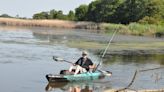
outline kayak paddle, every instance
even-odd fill
[[[66,62],[71,64],[75,64],[71,62],[58,57],[54,56],[53,55],[53,60],[57,62]]]
[[[73,63],[69,61],[63,59],[55,56],[53,56],[53,60],[57,62],[65,62],[69,63],[73,65],[79,65],[77,64]],[[83,66],[83,68],[89,68],[87,66]]]

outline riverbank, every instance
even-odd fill
[[[158,37],[164,37],[164,27],[161,25],[154,25],[144,24],[132,23],[128,25],[117,24],[103,23],[85,22],[70,21],[62,20],[40,20],[28,19],[24,19],[6,18],[0,18],[0,25],[15,26],[35,27],[48,27],[63,28],[78,29],[82,29],[97,30],[101,30],[102,33],[109,33],[113,30],[118,30],[120,34],[129,35],[147,36]],[[99,32],[101,31],[96,31]]]

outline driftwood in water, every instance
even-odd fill
[[[133,83],[135,79],[138,72],[136,71],[138,70],[136,70],[133,76],[132,80],[127,87],[120,89],[114,92],[119,92],[124,90],[129,89],[129,88]]]
[[[142,72],[150,71],[153,70],[160,69],[164,68],[164,67],[156,67],[158,68],[146,69],[137,71],[137,69],[135,72],[131,81],[127,87],[114,91],[115,92],[164,92],[164,89],[150,90],[141,90],[137,91],[133,89],[130,89],[130,87],[134,82],[136,78],[137,73]]]

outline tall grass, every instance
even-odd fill
[[[161,25],[156,25],[144,24],[146,25],[142,24],[132,23],[131,24],[127,26],[130,32],[130,34],[137,35],[154,35],[158,32],[164,32],[164,27]]]
[[[104,23],[100,25],[100,28],[104,29],[105,31],[106,29],[106,33],[110,33],[111,30],[119,30],[119,33],[124,34],[132,35],[147,36],[153,36],[157,34],[158,33],[162,35],[163,37],[164,33],[164,26],[160,25],[154,25],[146,24],[132,23],[128,25],[116,24],[112,24]]]
[[[56,20],[35,20],[21,19],[7,18],[0,18],[0,24],[2,25],[17,26],[33,26],[37,27],[35,26],[40,27],[53,27],[68,28],[74,28],[75,27],[75,23],[71,21]]]

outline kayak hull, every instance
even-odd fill
[[[70,81],[62,76],[59,77],[59,75],[55,75],[49,74],[47,76],[46,74],[46,79],[50,82],[68,82]]]
[[[104,78],[106,75],[105,73],[104,75],[104,71],[96,71],[92,73],[91,72],[87,72],[79,74],[73,75],[75,74],[63,74],[57,75],[51,74],[47,74],[46,77],[49,83],[50,82],[68,82],[81,81],[96,80]],[[109,72],[107,72],[111,74],[113,73]]]

